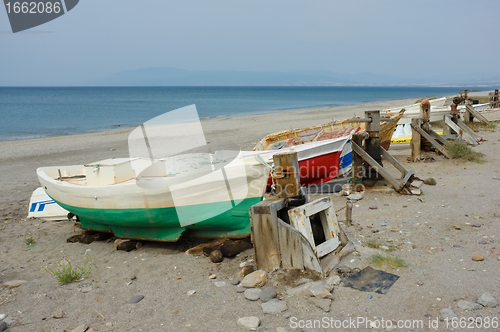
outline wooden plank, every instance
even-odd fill
[[[382,167],[369,155],[360,147],[356,144],[357,143],[352,142],[352,148],[355,153],[360,155],[366,162],[376,169],[376,171],[386,179],[389,183],[390,184],[398,191],[402,188],[402,185],[389,173]]]
[[[314,246],[315,244],[312,228],[310,222],[309,217],[305,215],[304,211],[301,207],[297,207],[297,208],[289,210],[288,213],[290,221],[291,226],[298,230],[302,234],[303,234],[310,243]]]
[[[411,119],[412,134],[411,143],[410,141],[411,147],[411,161],[414,162],[419,161],[421,158],[421,136],[415,128],[420,128],[421,124],[421,119],[419,118],[415,118]]]
[[[389,153],[382,147],[381,148],[381,155],[390,163],[403,174],[406,174],[408,171]]]
[[[329,207],[319,213],[322,226],[324,234],[326,241],[316,246],[317,257],[320,258],[333,251],[337,249],[340,244],[340,240],[339,236],[340,230],[336,216],[335,211],[330,203]]]
[[[285,223],[280,219],[278,219],[278,224],[279,242],[282,268],[293,268],[304,269],[302,247],[302,243],[299,236],[294,233],[299,233],[289,225]]]
[[[299,207],[304,210],[304,214],[309,217],[313,215],[330,207],[331,206],[331,202],[329,197],[323,197],[325,198],[318,199],[303,205]]]
[[[337,249],[340,244],[340,240],[337,238],[333,239],[331,239],[324,242],[317,246],[316,247],[316,254],[318,258],[320,258],[332,252],[336,249]]]
[[[273,155],[274,167],[276,175],[276,190],[277,196],[281,198],[294,197],[300,196],[301,191],[300,180],[299,168],[298,163],[297,152],[288,152],[286,153],[278,153]]]
[[[310,245],[306,242],[302,242],[303,258],[303,262],[304,268],[309,270],[319,272],[323,277],[323,272],[319,261],[315,253]]]
[[[449,145],[449,142],[441,136],[434,131],[432,130],[430,130],[429,134],[430,134],[432,138],[439,142],[443,145]]]
[[[475,139],[470,134],[463,130],[463,129],[453,122],[449,116],[445,116],[445,124],[448,126],[463,137],[469,144],[473,145],[477,145],[477,143]]]
[[[403,186],[407,183],[410,178],[414,173],[414,172],[415,171],[411,170],[407,172],[402,180],[402,182],[401,180]]]
[[[457,119],[457,123],[459,127],[465,131],[474,139],[476,143],[480,142],[482,139],[482,138],[479,134],[475,132],[469,127],[459,119]]]
[[[287,243],[288,247],[284,252],[288,252],[285,257],[288,257],[287,262],[283,261],[284,264],[290,265],[295,268],[305,269],[320,273],[323,276],[321,265],[310,243],[302,234],[292,227],[278,218],[278,226],[280,229],[280,243],[282,239],[281,234],[286,237],[285,243]]]
[[[466,107],[466,111],[470,113],[473,117],[477,118],[478,120],[486,124],[490,125],[490,121],[485,118],[482,114],[475,110],[473,106],[469,104],[467,104]]]
[[[352,157],[353,161],[352,166],[352,181],[354,185],[354,190],[359,189],[361,192],[363,186],[357,184],[361,184],[363,179],[364,173],[363,161],[361,157],[357,154],[353,152]],[[358,145],[358,146],[362,146],[363,139],[367,136],[365,131],[364,135],[360,133],[353,134],[352,138],[352,142]]]
[[[443,146],[436,141],[426,132],[423,129],[419,128],[415,128],[420,134],[422,136],[429,142],[438,150],[449,159],[453,159],[452,158],[445,146]]]
[[[264,201],[254,205],[251,209],[251,224],[252,240],[254,244],[255,260],[257,268],[271,271],[280,267],[281,261],[279,245],[279,238],[277,224],[277,206],[283,203],[277,201]],[[267,206],[269,213],[258,213],[261,212],[265,212],[264,206]]]

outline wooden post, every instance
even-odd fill
[[[421,102],[420,109],[420,116],[422,120],[422,129],[423,129],[428,132],[430,129],[430,124],[429,126],[430,118],[430,102],[427,100],[425,100]]]
[[[362,186],[357,185],[362,183],[364,175],[363,159],[359,154],[353,153],[352,156],[353,160],[352,167],[352,175],[353,173],[352,179],[354,190],[359,189],[360,192]],[[352,137],[352,142],[358,145],[358,146],[362,146],[363,139],[367,137],[367,133],[355,133]]]
[[[352,224],[352,213],[353,203],[350,201],[349,200],[346,204],[346,213],[345,211],[346,219],[346,226],[351,226]]]
[[[275,172],[276,176],[276,188],[277,196],[281,198],[297,197],[301,195],[300,177],[299,170],[297,152],[290,152],[288,153],[278,153],[273,156]]]
[[[485,118],[482,114],[475,110],[471,104],[469,102],[466,106],[466,115],[469,114],[469,122],[472,122],[474,118],[477,118],[477,120],[484,123],[488,125],[490,124],[490,121]],[[467,117],[465,117],[464,122],[468,122],[467,120]]]
[[[470,101],[466,100],[465,103],[466,106],[464,114],[464,123],[469,123],[474,121],[474,116],[470,110],[472,108],[473,110],[473,107]]]
[[[411,160],[412,162],[416,162],[420,160],[421,148],[421,137],[420,133],[414,128],[420,128],[422,123],[422,119],[418,118],[415,118],[411,119],[412,132],[411,147]]]

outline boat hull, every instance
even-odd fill
[[[240,156],[217,170],[213,170],[212,166],[200,163],[204,168],[197,173],[189,172],[182,177],[176,176],[164,176],[161,168],[154,168],[161,171],[157,177],[148,177],[146,183],[141,183],[140,176],[136,175],[126,181],[114,184],[89,185],[89,181],[96,176],[95,183],[108,183],[116,179],[118,174],[124,175],[127,164],[137,162],[137,160],[118,159],[102,161],[90,166],[42,167],[37,170],[39,180],[47,194],[63,208],[78,216],[83,228],[93,230],[114,233],[117,237],[160,241],[176,241],[183,234],[195,237],[210,238],[222,237],[235,238],[242,238],[250,235],[249,208],[262,200],[270,168],[252,152],[250,156]],[[198,159],[185,158],[186,154],[182,159],[186,159],[186,165],[194,166]],[[194,173],[200,176],[191,177]]]
[[[125,209],[111,209],[101,208],[97,209],[73,206],[57,201],[56,202],[67,210],[78,216],[83,228],[93,230],[112,233],[121,238],[128,238],[158,241],[177,241],[183,233],[192,237],[211,238],[221,237],[236,238],[244,238],[251,234],[248,210],[251,206],[261,201],[263,197],[251,197],[243,200],[231,210],[226,211],[211,218],[197,223],[182,227],[178,218],[176,207]],[[202,213],[219,210],[224,203],[218,203],[198,204],[187,207],[194,212]]]

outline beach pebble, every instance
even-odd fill
[[[461,230],[461,226],[457,225],[451,225],[451,227],[457,230]]]
[[[211,273],[209,273],[209,279],[215,279],[216,277],[216,275]]]
[[[245,287],[239,286],[236,290],[237,293],[244,293],[246,289]]]
[[[243,267],[242,266],[241,275],[242,276],[244,277],[250,274],[255,271],[255,267],[252,265],[247,265]]]
[[[90,287],[83,287],[85,288],[81,288],[80,291],[80,292],[85,293],[87,293],[91,291],[93,289]]]
[[[320,299],[312,297],[307,299],[309,300],[308,301],[317,307],[321,309],[326,312],[329,312],[332,300],[330,299]]]
[[[129,303],[133,304],[136,303],[141,302],[139,301],[143,300],[144,296],[142,295],[135,295],[137,296],[133,296],[129,301]]]
[[[482,261],[484,260],[484,256],[480,255],[476,255],[472,257],[472,260],[475,261]]]
[[[331,292],[334,286],[326,281],[320,280],[321,281],[310,282],[288,290],[287,293],[290,297],[299,294],[305,296],[313,296],[320,299],[324,298],[328,298],[333,299]]]
[[[363,195],[359,193],[354,193],[349,195],[346,197],[350,200],[354,200],[357,201],[362,199]]]
[[[74,329],[70,331],[72,332],[85,332],[87,330],[87,326],[85,325],[81,325],[77,327]]]
[[[110,322],[108,322],[104,325],[107,327],[111,327],[114,325]]]
[[[480,309],[482,306],[476,303],[464,300],[461,300],[457,302],[456,306],[462,311],[471,311]]]
[[[65,317],[67,315],[62,311],[57,311],[52,314],[52,318],[56,319],[60,319]]]
[[[471,227],[480,227],[483,225],[480,223],[474,223],[476,224],[472,224]]]
[[[436,185],[437,183],[435,179],[433,178],[428,178],[424,180],[423,179],[423,183],[427,185]]]
[[[262,291],[260,288],[249,288],[244,291],[244,295],[246,299],[253,301],[255,301],[259,298]]]
[[[269,301],[261,304],[261,307],[265,315],[266,314],[275,315],[287,310],[288,308],[286,303],[277,299],[273,299]]]
[[[455,314],[455,312],[450,308],[444,308],[440,310],[440,314],[443,319],[447,319],[451,320],[451,319],[459,317]]]
[[[250,330],[255,330],[259,327],[260,323],[260,319],[258,317],[254,317],[252,316],[250,317],[243,317],[238,319],[237,321],[237,325],[241,326]]]
[[[214,263],[218,263],[223,261],[223,256],[221,252],[222,251],[217,250],[213,250],[210,254],[209,256],[210,260]]]
[[[238,285],[241,281],[242,280],[238,278],[234,278],[229,282],[233,285]]]
[[[419,286],[421,286],[425,284],[421,281],[418,281],[417,284]]]
[[[6,314],[0,314],[0,321],[4,320],[6,318]]]
[[[283,327],[277,327],[276,330],[278,332],[289,332],[289,330]]]
[[[492,253],[496,254],[500,254],[500,248],[493,248],[489,251]]]
[[[461,245],[459,244],[454,244],[453,247],[456,248],[461,248]]]
[[[267,281],[267,272],[263,270],[257,270],[245,276],[241,282],[242,287],[250,288],[261,287],[265,285]]]
[[[489,293],[484,293],[478,298],[477,303],[478,303],[485,307],[495,307],[499,304],[498,303],[494,297]]]
[[[0,332],[4,331],[8,329],[8,325],[5,321],[1,321],[0,324]]]
[[[277,297],[277,292],[273,289],[268,287],[261,290],[263,291],[261,292],[259,297],[262,302],[266,302],[272,299],[273,298]]]
[[[370,210],[374,210],[379,208],[378,207],[374,205],[373,205],[369,207]]]
[[[196,290],[189,290],[186,294],[189,296],[194,295],[196,292]]]
[[[22,280],[14,280],[3,283],[3,286],[9,288],[14,288],[18,287],[27,282],[28,281]]]
[[[478,244],[486,244],[489,243],[485,240],[480,240],[479,239]]]

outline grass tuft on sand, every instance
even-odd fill
[[[496,128],[496,122],[491,122],[490,124],[486,124],[482,122],[470,122],[466,125],[470,128],[475,132],[484,131],[494,132]]]
[[[465,161],[471,161],[482,164],[487,161],[481,157],[485,156],[484,154],[473,150],[465,143],[455,142],[449,146],[449,150],[451,155],[453,159],[461,159]]]
[[[394,269],[394,268],[401,267],[406,267],[407,265],[404,260],[396,256],[395,257],[385,256],[384,256],[380,254],[376,254],[371,257],[371,263],[375,265],[385,265],[390,267]]]
[[[85,261],[84,265],[78,264],[74,267],[73,267],[71,262],[66,258],[66,263],[59,263],[59,268],[43,268],[51,275],[62,285],[76,281],[86,277],[90,274],[92,265],[92,258],[88,253]]]
[[[32,236],[31,237],[25,238],[25,241],[26,245],[31,246],[29,245],[33,245],[36,241]]]
[[[378,249],[384,249],[380,247],[385,247],[389,248],[384,250],[388,251],[394,251],[398,249],[399,248],[395,245],[391,244],[386,244],[376,240],[369,240],[364,243],[364,244],[366,247]]]

